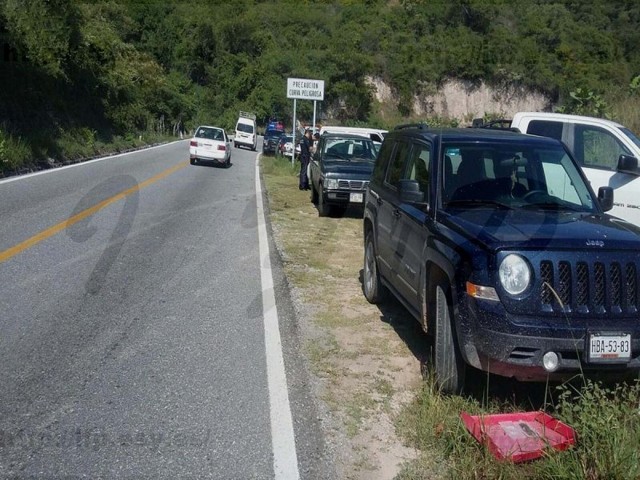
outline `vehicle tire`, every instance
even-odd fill
[[[311,195],[311,202],[315,205],[317,205],[319,200],[319,196],[317,191],[315,188],[314,184],[311,182],[310,181]]]
[[[323,192],[319,191],[321,192],[318,192],[318,202],[317,206],[319,215],[321,217],[325,217],[329,215],[331,210],[331,206],[330,205],[326,203],[326,198]]]
[[[437,384],[443,393],[452,394],[458,394],[462,392],[465,382],[465,375],[466,367],[455,341],[450,307],[447,296],[442,286],[438,285],[436,288],[436,294],[435,331],[433,337],[433,347],[432,351],[433,369]]]
[[[197,164],[196,163],[196,159],[192,158],[190,160],[190,164],[193,165]]]
[[[373,237],[373,233],[369,231],[366,236],[365,241],[363,274],[363,292],[365,297],[369,303],[376,304],[383,303],[386,298],[387,293],[387,289],[381,282],[377,264],[375,248]]]

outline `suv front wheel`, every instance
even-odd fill
[[[324,217],[329,215],[331,210],[331,206],[326,202],[326,197],[322,190],[322,185],[320,185],[320,190],[318,193],[318,205],[317,205],[319,216]]]
[[[363,289],[365,297],[370,303],[375,304],[382,303],[384,300],[386,292],[386,287],[381,284],[380,277],[377,265],[373,235],[371,231],[369,231],[366,236],[365,243],[363,277]]]
[[[462,392],[464,385],[466,366],[462,358],[455,341],[449,303],[445,292],[441,286],[436,286],[436,308],[435,329],[433,341],[433,367],[436,381],[443,393],[458,394]]]

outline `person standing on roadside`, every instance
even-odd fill
[[[312,144],[311,134],[311,130],[307,129],[300,143],[301,150],[300,155],[301,167],[300,165],[299,184],[299,190],[310,190],[309,181],[307,170],[310,160]]]
[[[317,132],[313,134],[313,143],[311,151],[312,156],[314,154],[315,154],[317,149],[320,137],[319,133]]]

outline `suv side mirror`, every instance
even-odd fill
[[[598,191],[598,200],[602,209],[606,212],[611,210],[613,208],[614,196],[613,187],[600,187]]]
[[[425,193],[421,190],[421,186],[417,180],[403,179],[399,181],[399,192],[401,201],[406,203],[419,204],[423,205],[426,204],[425,199]]]
[[[625,173],[638,174],[638,160],[636,157],[629,155],[621,154],[619,157],[617,167],[617,171]]]

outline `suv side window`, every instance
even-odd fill
[[[386,168],[389,163],[389,159],[393,151],[394,142],[390,141],[387,141],[382,144],[372,175],[372,183],[379,185],[383,183],[385,175]]]
[[[411,152],[406,171],[405,177],[410,180],[417,180],[420,185],[421,191],[428,195],[429,189],[430,167],[431,151],[429,146],[420,144],[416,144]]]
[[[550,137],[558,140],[562,140],[563,126],[563,122],[540,120],[532,120],[528,125],[526,133],[536,135]]]
[[[576,156],[579,162],[586,166],[605,168],[611,170],[616,170],[619,154],[630,154],[623,144],[609,132],[601,128],[587,125],[575,124],[575,134]]]
[[[410,147],[409,143],[398,142],[390,162],[385,181],[388,187],[396,190],[399,182],[402,178],[403,169]]]

